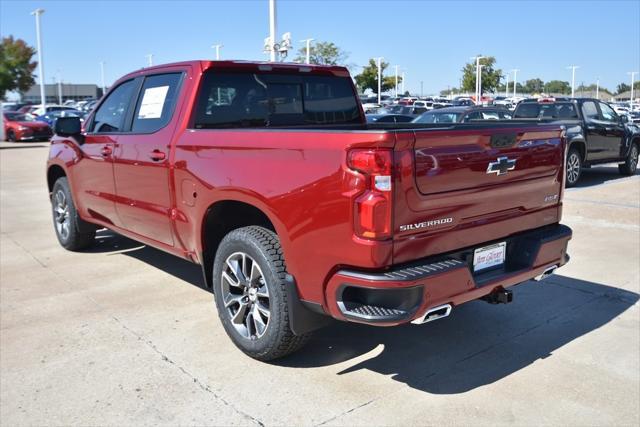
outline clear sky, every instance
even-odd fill
[[[308,37],[334,42],[350,54],[348,62],[362,66],[372,57],[382,56],[393,65],[397,64],[406,70],[406,89],[418,94],[423,81],[425,94],[458,85],[462,67],[469,57],[479,54],[496,56],[498,68],[505,70],[519,68],[518,81],[539,77],[545,81],[556,79],[570,81],[572,72],[565,67],[574,64],[582,67],[576,71],[576,85],[593,83],[600,77],[601,86],[612,89],[620,82],[629,82],[628,71],[640,71],[640,0],[620,1],[390,1],[331,1],[277,0],[278,34],[290,31],[297,46],[303,46],[299,41]],[[29,12],[39,7],[46,9],[42,17],[43,47],[46,83],[50,83],[55,72],[60,70],[64,82],[100,84],[100,61],[105,61],[107,86],[121,75],[146,65],[146,54],[153,53],[155,64],[192,59],[213,59],[214,51],[210,46],[215,43],[225,44],[220,56],[225,59],[265,60],[267,56],[262,53],[263,40],[268,34],[268,0],[246,1],[52,1],[0,0],[0,35],[22,38],[32,45],[36,44],[34,17]]]

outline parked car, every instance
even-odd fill
[[[566,125],[566,134],[569,144],[566,159],[566,182],[567,188],[576,185],[581,175],[582,168],[598,164],[617,162],[620,173],[624,175],[633,175],[636,171],[640,149],[640,129],[635,124],[629,123],[628,116],[621,116],[608,104],[597,99],[583,98],[558,101],[551,98],[537,100],[526,100],[518,104],[514,112],[514,119],[537,119]]]
[[[58,118],[63,117],[79,117],[82,123],[86,114],[82,111],[70,109],[68,110],[55,110],[39,116],[35,119],[46,123],[53,128]]]
[[[394,105],[386,108],[387,112],[391,114],[410,115],[416,116],[425,112],[429,110],[425,107],[418,106],[412,105],[407,105],[397,104],[399,105]]]
[[[493,303],[509,303],[513,298],[510,287],[538,276],[544,277],[568,261],[567,247],[572,231],[561,223],[565,144],[562,125],[504,122],[441,126],[406,124],[406,128],[366,122],[346,67],[270,64],[227,61],[192,61],[138,70],[117,80],[82,127],[78,117],[59,117],[46,166],[55,235],[63,247],[77,251],[93,245],[96,229],[105,227],[202,266],[204,287],[213,291],[220,321],[233,342],[249,356],[265,361],[281,357],[303,346],[312,331],[326,324],[328,318],[380,326],[423,323],[447,317],[454,306],[481,298]],[[528,145],[513,147],[519,134],[526,135]]]
[[[37,105],[39,106],[35,106],[36,108],[30,111],[30,114],[37,116],[52,112],[52,111],[71,110],[76,111],[74,108],[60,105],[46,105],[44,109],[43,109],[41,105]]]
[[[36,120],[34,116],[15,112],[5,112],[3,113],[5,137],[8,141],[14,142],[21,141],[26,141],[49,140],[52,135],[52,130],[49,125]]]
[[[407,123],[413,121],[416,115],[391,114],[367,114],[366,119],[368,123]]]
[[[434,110],[424,113],[415,119],[413,123],[464,123],[476,120],[508,120],[512,118],[512,114],[508,109],[497,107],[490,107],[473,106],[469,107],[451,107]]]
[[[422,100],[418,100],[413,103],[414,108],[415,107],[420,107],[425,108],[428,110],[433,109],[433,101]]]

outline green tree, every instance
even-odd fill
[[[533,78],[535,79],[530,79],[526,81],[525,82],[523,88],[524,93],[528,93],[530,94],[535,93],[539,93],[543,91],[545,86],[543,81],[542,80],[538,78]]]
[[[621,83],[617,85],[616,90],[616,95],[620,94],[624,92],[630,91],[631,87],[631,86],[625,83]],[[634,87],[635,89],[635,85],[634,83]]]
[[[481,92],[493,92],[498,86],[502,76],[502,70],[500,69],[494,68],[496,61],[494,57],[485,57],[480,60],[481,65],[483,65],[481,69],[481,86],[482,84]],[[475,60],[466,64],[465,65],[462,70],[463,75],[462,82],[462,89],[468,92],[474,92],[476,83],[476,63]]]
[[[349,55],[335,44],[332,42],[327,42],[319,41],[310,44],[310,63],[318,65],[346,65],[346,61]],[[298,50],[297,55],[294,59],[294,62],[302,63],[306,62],[306,45]]]
[[[3,37],[0,47],[0,98],[4,98],[6,92],[16,90],[20,92],[26,92],[34,83],[33,72],[37,66],[37,62],[31,60],[36,51],[25,43],[22,39],[14,39],[13,36]]]
[[[571,94],[571,87],[568,81],[553,80],[548,82],[544,86],[544,91],[549,94],[553,93],[566,94]]]
[[[376,61],[374,59],[370,59],[368,65],[364,67],[361,73],[355,76],[356,83],[363,93],[366,89],[370,89],[375,93],[377,93],[378,87],[378,69]],[[381,73],[382,77],[381,82],[381,91],[384,92],[391,90],[395,87],[395,76],[384,76],[384,72],[388,67],[390,63],[381,62]],[[399,75],[398,80],[398,84],[402,83],[402,79]]]

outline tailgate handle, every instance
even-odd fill
[[[509,147],[515,144],[517,138],[517,134],[497,134],[491,135],[490,142],[490,146],[494,148],[500,148]]]

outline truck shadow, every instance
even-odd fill
[[[601,166],[596,166],[589,168],[582,169],[582,174],[578,182],[574,188],[566,190],[570,192],[577,189],[590,187],[607,183],[614,183],[619,180],[624,179],[629,177],[620,174],[617,165],[612,165],[609,164]]]
[[[366,369],[392,378],[416,389],[435,394],[454,394],[463,393],[500,380],[542,359],[552,357],[555,350],[607,324],[637,302],[640,296],[636,293],[592,282],[556,275],[541,282],[527,282],[514,288],[514,302],[507,305],[490,305],[481,301],[470,302],[454,309],[448,318],[423,325],[408,325],[391,328],[380,328],[350,323],[334,322],[316,333],[307,346],[296,353],[274,363],[280,366],[292,368],[307,368],[340,365],[338,375],[346,375],[359,370]],[[131,256],[202,289],[202,278],[199,266],[108,231],[100,231],[93,252]]]

